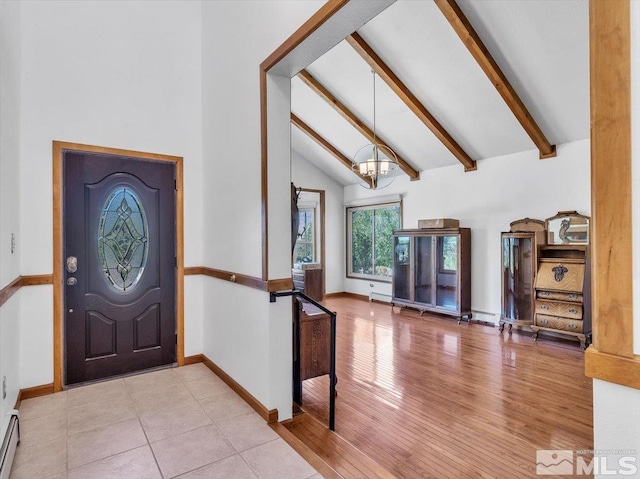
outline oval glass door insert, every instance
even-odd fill
[[[116,290],[124,292],[134,287],[139,281],[146,265],[148,249],[148,230],[146,214],[139,198],[130,187],[121,185],[114,189],[107,199],[102,209],[98,226],[98,245],[101,267],[107,280]]]

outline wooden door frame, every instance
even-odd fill
[[[589,0],[590,44],[591,191],[592,305],[593,343],[587,350],[585,356],[585,375],[640,390],[640,355],[634,353],[634,336],[640,333],[634,330],[633,241],[632,159],[631,109],[631,17],[630,0],[619,1]],[[267,278],[268,268],[268,188],[268,143],[267,78],[280,66],[292,60],[294,50],[314,36],[327,35],[319,32],[322,26],[331,22],[350,4],[350,0],[327,0],[326,4],[281,45],[260,65],[262,198],[263,278]],[[325,52],[317,51],[314,59]],[[298,58],[305,58],[297,50]]]
[[[53,289],[53,370],[53,390],[57,392],[63,390],[64,366],[64,331],[63,320],[64,316],[63,253],[63,229],[64,225],[63,208],[63,154],[68,151],[94,153],[123,156],[139,159],[173,163],[175,167],[176,183],[176,223],[175,227],[176,241],[176,255],[177,259],[175,300],[177,340],[176,349],[176,359],[179,366],[184,365],[184,264],[183,259],[184,251],[183,184],[183,157],[173,156],[59,141],[54,140],[52,144],[53,156]]]
[[[310,193],[319,194],[319,210],[321,231],[320,238],[320,262],[322,270],[322,295],[326,294],[326,268],[325,249],[326,239],[325,227],[326,223],[325,218],[325,198],[326,194],[325,190],[317,189],[313,189],[301,187],[299,191]]]

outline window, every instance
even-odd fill
[[[391,203],[389,204],[347,208],[347,222],[348,276],[387,281],[391,282],[393,262],[393,232],[401,227],[400,208],[400,203]]]
[[[314,208],[305,209],[299,209],[299,222],[298,235],[295,246],[293,260],[294,263],[312,263],[315,259],[315,251],[314,244],[315,240],[314,227]]]
[[[108,197],[103,207],[98,227],[97,238],[98,250],[101,268],[110,284],[119,291],[127,291],[135,286],[139,282],[147,262],[148,246],[148,234],[147,217],[140,201],[135,193],[128,186],[118,186]]]

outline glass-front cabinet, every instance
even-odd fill
[[[470,273],[471,265],[470,230],[466,228],[446,229],[422,229],[397,231],[394,236],[394,260],[392,306],[409,307],[417,309],[422,313],[429,311],[453,316],[460,319],[464,317],[471,318],[471,288]]]
[[[504,329],[504,324],[509,324],[509,329],[513,326],[531,326],[534,320],[535,286],[535,279],[537,267],[537,246],[544,243],[544,231],[535,232],[507,232],[501,234],[501,268],[502,302],[500,324],[500,332]]]
[[[458,235],[447,235],[445,236],[436,236],[437,250],[436,260],[437,262],[435,271],[437,280],[436,296],[436,300],[435,304],[439,307],[457,311],[458,295],[459,288],[458,283],[458,261],[459,257],[458,248],[459,243],[458,239]]]
[[[433,279],[432,275],[433,251],[433,236],[425,236],[423,237],[415,237],[415,279],[414,283],[415,301],[420,303],[432,305],[434,303],[433,298]]]
[[[394,295],[404,300],[410,300],[411,263],[410,258],[411,253],[410,246],[410,237],[406,236],[394,236]]]

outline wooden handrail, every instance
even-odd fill
[[[234,282],[240,285],[263,291],[270,292],[286,290],[291,289],[293,284],[291,278],[274,279],[265,281],[260,278],[213,268],[199,266],[194,267],[187,267],[183,270],[185,275],[203,275]],[[6,303],[21,287],[26,286],[42,285],[53,284],[53,274],[43,274],[41,275],[31,275],[19,276],[0,290],[0,306]]]
[[[195,267],[185,267],[184,272],[185,275],[203,275],[220,279],[235,283],[244,286],[263,291],[270,292],[285,290],[290,289],[294,286],[291,278],[286,278],[267,280],[252,276],[234,272],[201,266]]]
[[[0,306],[4,305],[21,287],[25,286],[40,285],[53,284],[53,276],[49,273],[44,275],[33,275],[19,276],[5,287],[0,290]]]

